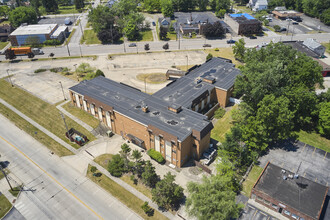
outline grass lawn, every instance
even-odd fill
[[[1,104],[0,105],[0,114],[4,115],[7,118],[12,122],[19,128],[21,129],[48,148],[53,152],[59,156],[65,156],[72,155],[73,153],[64,147],[41,131],[12,111],[5,106]],[[0,179],[4,177],[1,171],[0,174]]]
[[[0,171],[0,181],[3,177],[4,179],[4,174]],[[8,169],[3,169],[6,174],[8,175],[10,173]]]
[[[81,13],[77,10],[76,10],[74,5],[70,6],[59,6],[58,14],[66,14]]]
[[[236,105],[229,111],[227,111],[223,117],[217,121],[215,125],[211,132],[211,138],[212,138],[220,142],[223,142],[225,139],[225,135],[231,128],[233,126],[232,121],[232,112],[233,110],[238,108],[238,105]]]
[[[140,192],[151,199],[152,198],[151,189],[139,181],[136,185],[133,182],[130,178],[131,175],[127,174],[119,178],[128,184],[133,187]],[[108,167],[109,159],[110,161],[113,155],[111,154],[104,154],[95,158],[94,161],[100,165],[104,168],[107,169]]]
[[[140,41],[153,41],[153,37],[152,30],[144,30],[146,31],[141,31],[142,36],[142,40]]]
[[[90,166],[89,164],[87,175],[87,177],[100,186],[108,192],[113,196],[119,200],[129,208],[142,217],[142,218],[147,219],[155,219],[159,220],[163,219],[167,219],[166,217],[156,210],[154,210],[154,215],[150,217],[145,214],[141,207],[143,205],[144,201],[141,200],[121,186],[106,176],[104,175],[97,177],[93,176],[93,174],[90,170]]]
[[[10,189],[9,192],[15,197],[17,197],[20,191],[20,188],[22,187],[18,186],[17,187],[13,187],[13,190]]]
[[[9,44],[9,42],[0,42],[0,50],[1,50]]]
[[[15,87],[11,87],[10,83],[1,78],[0,83],[0,97],[20,111],[45,128],[69,144],[78,149],[79,145],[71,143],[68,138],[65,137],[66,129],[64,123],[59,110],[55,106],[48,103],[19,88]],[[88,131],[80,125],[71,119],[67,117],[65,117],[66,122],[69,129],[74,128],[78,131],[87,136],[87,138],[91,141],[95,140],[95,137]]]
[[[73,106],[71,102],[69,102],[62,106],[62,107],[70,113],[78,118],[89,125],[93,128],[96,128],[99,124],[99,120],[94,117],[88,113],[81,109],[74,106]]]
[[[243,190],[242,191],[245,196],[249,197],[252,189],[254,185],[261,173],[263,169],[264,168],[262,168],[258,166],[254,165],[247,178],[243,183],[242,186],[243,186]]]
[[[238,13],[245,13],[252,14],[252,10],[251,9],[246,7],[247,6],[239,6],[236,4],[235,3],[234,8],[239,10],[240,12]]]
[[[177,38],[177,34],[176,33],[172,33],[168,32],[167,35],[167,40],[176,40]]]
[[[1,218],[9,211],[12,206],[12,205],[6,197],[2,194],[1,196],[0,194],[0,218]]]
[[[302,130],[301,131],[297,133],[298,137],[298,140],[305,143],[315,147],[323,150],[327,152],[330,152],[330,140],[320,136],[321,135],[314,132],[309,133]]]
[[[187,70],[194,66],[196,65],[187,65],[189,66],[185,65],[181,65],[183,66],[176,66],[176,68],[182,71],[189,71]]]
[[[6,24],[10,24],[10,21],[9,20],[5,20],[1,22],[0,25],[1,26]]]
[[[101,44],[101,41],[97,38],[97,34],[92,30],[84,30],[84,36],[81,38],[80,43],[81,44],[85,43],[86,44]]]
[[[154,84],[158,84],[163,83],[167,81],[166,79],[166,75],[163,73],[152,73],[148,74],[139,74],[135,77],[139,80],[143,82],[146,80],[147,83]]]
[[[76,30],[77,29],[73,28],[68,38],[67,39],[66,43],[64,44],[67,45],[69,43],[72,37]]]
[[[237,65],[235,66],[237,67],[243,65],[243,64],[235,59],[234,56],[233,52],[232,47],[228,47],[230,48],[219,48],[218,47],[219,51],[215,51],[214,49],[208,49],[204,50],[206,54],[210,53],[215,57],[221,57],[226,58],[232,60],[233,64]]]
[[[322,45],[326,47],[326,52],[329,53],[330,53],[330,42],[328,43],[321,43]]]

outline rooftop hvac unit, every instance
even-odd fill
[[[286,172],[283,168],[281,171],[283,174],[286,173]]]
[[[293,179],[293,175],[291,173],[290,175],[289,173],[288,178]]]

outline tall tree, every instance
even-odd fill
[[[197,0],[196,2],[198,7],[200,11],[206,11],[207,7],[209,3],[209,0]]]
[[[162,0],[144,0],[144,7],[147,12],[159,12],[161,8],[161,4],[160,1]]]
[[[112,158],[109,162],[108,166],[108,170],[112,176],[119,177],[122,175],[125,169],[124,166],[124,161],[122,157],[118,154],[117,154],[112,157]]]
[[[229,188],[228,185],[231,185],[231,180],[227,178],[227,176],[216,175],[208,178],[204,176],[202,182],[203,183],[189,182],[187,187],[189,194],[187,198],[186,205],[189,215],[197,217],[197,219],[208,219],[212,220],[225,219],[235,219],[239,217],[239,213],[242,206],[241,204],[236,204],[235,198],[237,194]]]
[[[224,36],[225,32],[225,30],[222,25],[218,20],[217,22],[213,23],[214,24],[208,23],[202,26],[202,31],[201,31],[204,36],[208,38],[216,37],[216,38]]]
[[[111,12],[109,8],[105,6],[100,5],[90,11],[88,15],[89,22],[91,23],[93,30],[97,33],[98,33],[102,30],[110,30],[111,32],[111,28],[114,28],[115,19],[115,15]]]
[[[155,169],[155,168],[151,163],[150,161],[147,161],[145,167],[144,166],[144,171],[141,176],[142,176],[142,179],[143,183],[150,187],[154,188],[157,182],[159,181],[160,177],[156,174]]]
[[[110,29],[105,29],[100,31],[97,35],[98,39],[102,42],[102,44],[114,43],[119,41],[120,37],[122,36],[119,31],[117,27],[110,27]]]
[[[56,0],[42,0],[42,4],[44,8],[45,8],[47,12],[56,12],[58,9],[58,4]]]
[[[34,8],[39,18],[40,18],[41,14],[40,16],[39,8],[43,5],[42,4],[41,0],[31,0],[30,2],[32,7]]]
[[[74,0],[75,8],[78,10],[83,9],[85,5],[84,4],[84,0]]]
[[[244,55],[246,50],[245,46],[245,42],[243,38],[242,38],[238,40],[233,47],[233,52],[236,59],[243,61],[244,59]]]
[[[13,27],[17,27],[21,25],[22,23],[35,24],[37,23],[37,14],[34,8],[32,7],[26,7],[22,6],[16,8],[9,13],[9,20],[11,24]]]
[[[160,1],[161,5],[161,10],[164,17],[170,17],[174,15],[173,5],[172,0],[162,0]]]
[[[4,6],[0,6],[0,16],[5,17],[3,18],[7,18],[9,14],[10,10],[10,8],[6,5],[2,5]]]
[[[319,133],[324,136],[328,138],[330,138],[330,102],[324,102],[320,104],[319,120],[318,125]],[[330,91],[329,89],[328,91]]]
[[[184,196],[183,192],[183,188],[175,183],[174,184],[175,176],[176,175],[172,175],[169,171],[160,182],[159,180],[154,189],[152,189],[152,200],[160,207],[162,207],[166,209],[172,209],[178,206]]]

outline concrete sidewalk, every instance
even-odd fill
[[[65,142],[54,134],[49,131],[45,128],[37,123],[33,120],[18,110],[8,103],[2,99],[0,97],[0,103],[4,105],[24,119],[43,132],[51,138],[75,154],[78,152],[77,150],[70,145]]]

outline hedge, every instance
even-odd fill
[[[165,160],[160,152],[155,151],[154,149],[149,149],[147,152],[150,157],[156,161],[161,164],[165,163]]]

